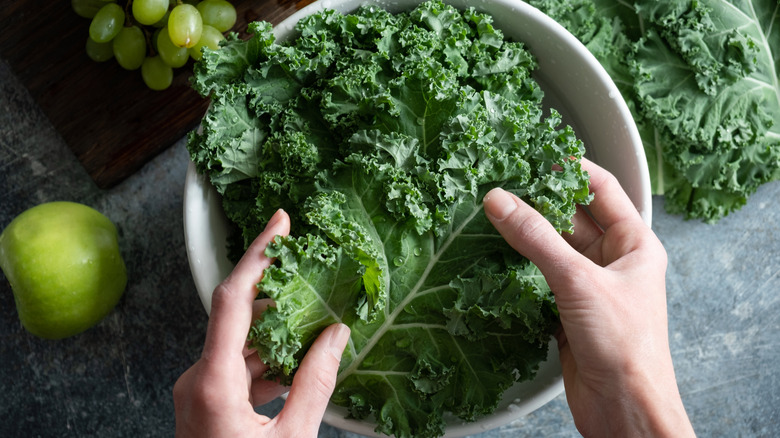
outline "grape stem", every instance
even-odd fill
[[[131,6],[133,2],[133,0],[128,0],[125,4],[125,13],[126,21],[125,26],[128,27],[132,26],[134,23],[133,24],[132,14],[132,10]]]
[[[152,43],[152,35],[149,31],[149,30],[142,26],[142,30],[144,34],[148,49],[148,56],[152,57],[156,55],[157,54],[155,50],[154,46]]]

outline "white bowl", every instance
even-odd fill
[[[539,65],[535,77],[545,92],[545,104],[556,108],[584,142],[588,157],[613,173],[626,191],[647,224],[651,223],[652,209],[649,174],[641,140],[629,110],[612,80],[598,62],[578,40],[558,24],[535,8],[517,0],[488,0],[477,3],[464,0],[446,0],[450,4],[462,8],[473,6],[494,16],[494,26],[503,31],[507,38],[522,41],[537,58]],[[227,222],[223,214],[219,197],[204,177],[198,174],[191,162],[186,175],[184,199],[184,227],[187,252],[195,284],[206,311],[210,311],[212,290],[229,274],[233,267],[226,255]],[[564,391],[557,347],[553,339],[546,359],[534,380],[517,384],[508,390],[495,413],[472,423],[465,423],[454,418],[449,419],[446,437],[458,437],[479,433],[504,425],[537,409]],[[369,1],[365,0],[321,0],[302,9],[275,27],[275,34],[280,40],[292,34],[294,24],[304,16],[326,8],[348,13],[363,4],[373,4],[393,12],[411,9],[421,1],[413,0]],[[334,427],[369,436],[377,436],[372,422],[347,419],[344,408],[330,405],[323,420]]]

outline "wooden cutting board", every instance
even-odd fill
[[[150,91],[142,81],[140,71],[125,71],[113,60],[98,64],[88,58],[84,48],[88,34],[89,20],[76,15],[69,0],[1,0],[0,5],[0,58],[7,62],[98,186],[108,188],[122,181],[159,153],[183,137],[198,124],[206,109],[208,102],[189,87],[191,64],[176,70],[172,86],[164,91]],[[313,0],[257,0],[249,1],[233,0],[237,13],[236,31],[245,39],[247,24],[252,21],[263,20],[276,24]],[[126,0],[118,0],[123,6]]]

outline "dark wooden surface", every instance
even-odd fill
[[[145,86],[139,71],[125,71],[113,60],[103,63],[90,61],[84,50],[90,20],[76,15],[71,8],[69,0],[0,0],[0,57],[8,63],[94,181],[101,188],[112,187],[136,171],[148,161],[185,135],[197,125],[209,103],[189,87],[191,64],[175,70],[174,83],[166,91],[152,91]],[[236,1],[237,21],[235,29],[245,38],[247,23],[261,19],[276,24],[312,1]]]

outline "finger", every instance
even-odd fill
[[[280,385],[274,381],[266,380],[261,378],[252,382],[252,386],[250,390],[251,402],[254,407],[266,404],[279,397],[283,394],[287,392],[290,388]],[[288,435],[292,437],[296,435]]]
[[[603,230],[595,223],[590,214],[584,206],[577,205],[577,213],[572,217],[573,233],[562,233],[564,239],[568,243],[578,252],[587,256],[588,249],[598,243],[603,234]]]
[[[261,299],[257,299],[253,301],[253,319],[259,319],[264,311],[269,307],[275,307],[274,301],[270,298],[265,298]]]
[[[248,393],[250,396],[250,401],[254,407],[265,404],[278,397],[288,391],[288,387],[280,385],[275,381],[265,379],[264,375],[269,368],[262,360],[256,352],[245,358],[248,377]]]
[[[271,218],[262,233],[254,240],[231,273],[228,276],[223,283],[229,283],[232,287],[250,289],[252,301],[256,297],[257,293],[256,285],[259,281],[261,277],[261,269],[267,268],[272,262],[265,254],[266,246],[278,235],[289,235],[290,223],[288,214],[280,209]]]
[[[500,188],[494,188],[484,198],[484,208],[486,215],[493,225],[510,245],[521,254],[531,260],[542,272],[549,281],[559,278],[577,266],[581,266],[584,258],[563,239],[549,222],[538,212],[516,196]]]
[[[335,386],[341,356],[349,339],[350,331],[345,324],[333,324],[322,332],[305,356],[294,378],[290,392],[284,407],[278,416],[280,426],[294,428],[298,433],[294,436],[314,436],[320,424],[329,400]]]
[[[256,285],[262,276],[262,272],[273,262],[264,253],[265,249],[270,241],[277,235],[285,235],[289,233],[289,218],[284,211],[279,210],[271,219],[265,229],[254,241],[229,276],[215,289],[212,299],[212,304],[203,353],[203,357],[207,358],[211,356],[220,357],[241,352],[244,347],[252,318],[253,302],[257,294]]]
[[[247,370],[249,374],[250,381],[253,381],[262,377],[269,368],[269,366],[263,362],[259,355],[255,352],[255,353],[250,355],[245,358],[246,366]]]
[[[625,192],[616,178],[609,172],[589,160],[581,159],[582,167],[589,173],[590,181],[589,188],[594,197],[588,208],[596,222],[605,230],[617,223],[625,221],[641,221],[641,217],[633,203]]]

